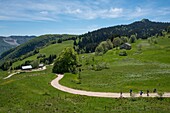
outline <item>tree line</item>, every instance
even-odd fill
[[[84,53],[94,52],[96,47],[99,46],[97,45],[103,41],[105,41],[108,39],[112,40],[117,37],[122,38],[120,37],[125,36],[129,38],[133,35],[135,35],[137,39],[141,38],[142,39],[146,39],[149,37],[153,36],[157,34],[157,35],[162,36],[162,31],[168,29],[168,26],[170,26],[170,23],[154,22],[152,22],[147,19],[143,19],[143,20],[135,22],[131,24],[127,25],[120,25],[112,27],[104,28],[95,31],[89,32],[87,33],[79,36],[78,39],[77,43],[74,43],[75,49],[78,53],[81,53],[86,52]]]

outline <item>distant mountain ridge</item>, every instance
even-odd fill
[[[119,25],[111,27],[103,28],[90,32],[84,34],[79,36],[79,39],[81,39],[78,44],[79,51],[83,51],[87,53],[96,51],[95,50],[95,49],[99,43],[108,39],[108,38],[112,39],[116,37],[125,36],[130,37],[132,35],[136,35],[137,38],[145,39],[149,37],[157,34],[158,35],[162,35],[162,31],[166,29],[170,24],[169,22],[164,23],[162,22],[153,22],[148,19],[142,19],[141,21],[137,21],[127,25]]]
[[[6,51],[17,46],[26,42],[31,39],[37,37],[35,36],[11,36],[7,37],[3,36],[0,36],[0,54],[1,54]]]

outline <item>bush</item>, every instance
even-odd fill
[[[103,62],[102,63],[95,65],[94,65],[93,69],[96,71],[100,71],[104,69],[109,69],[109,65],[107,63]]]
[[[40,67],[39,66],[39,61],[38,60],[34,60],[31,64],[33,69]]]
[[[135,35],[131,35],[130,40],[129,38],[129,43],[135,43],[136,41],[137,40]]]
[[[119,56],[127,56],[127,54],[125,50],[120,52],[119,51]]]
[[[62,39],[58,39],[57,43],[62,43],[63,40]]]
[[[45,58],[47,56],[44,54],[38,54],[37,57],[37,59],[41,58]]]

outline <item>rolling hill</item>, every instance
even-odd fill
[[[102,56],[97,56],[91,53],[80,54],[79,57],[82,64],[82,71],[79,78],[77,74],[65,73],[64,78],[60,82],[62,85],[76,89],[91,91],[112,92],[129,92],[129,88],[133,90],[133,93],[138,93],[141,89],[145,94],[147,89],[152,92],[155,87],[160,95],[163,92],[169,92],[170,82],[169,84],[170,76],[170,62],[169,58],[170,52],[170,38],[167,36],[160,36],[157,38],[158,42],[157,44],[150,43],[148,40],[143,40],[139,39],[134,43],[132,45],[132,49],[127,51],[128,56],[119,56],[119,50],[115,49],[110,50]],[[2,79],[8,75],[8,71],[4,71],[0,70],[0,112],[38,112],[42,113],[51,112],[66,112],[70,113],[74,112],[83,113],[94,113],[127,112],[125,113],[132,112],[136,113],[140,111],[143,112],[163,112],[167,113],[170,109],[170,98],[165,98],[157,97],[153,98],[149,97],[143,98],[144,97],[136,98],[133,97],[129,98],[105,98],[82,96],[63,92],[52,87],[49,83],[57,76],[52,71],[53,66],[49,65],[46,70],[42,71],[34,72],[25,72],[15,75],[8,79]],[[65,47],[73,47],[73,42],[74,41],[70,40],[60,43],[51,44],[40,49],[39,48],[39,53],[47,56],[53,53],[59,54]],[[14,65],[19,65],[26,60],[37,60],[37,54],[36,54],[21,61],[17,61]],[[95,69],[104,65],[104,61],[110,67],[106,69],[97,70]],[[138,49],[139,45],[142,45],[140,49]],[[15,73],[15,70],[11,71]]]
[[[166,22],[168,23],[157,22],[153,22],[147,19],[142,19],[141,21],[137,21],[127,25],[119,25],[111,27],[103,28],[90,32],[84,34],[79,36],[79,39],[81,39],[78,44],[79,51],[83,51],[87,53],[92,52],[94,52],[95,49],[99,43],[108,39],[114,40],[112,39],[116,37],[125,36],[130,37],[132,35],[136,35],[137,38],[145,39],[151,36],[158,35],[162,35],[162,31],[167,29],[170,24],[170,23]]]
[[[39,49],[45,46],[47,46],[51,44],[58,43],[56,42],[61,43],[62,41],[71,40],[73,39],[77,36],[75,35],[69,35],[65,34],[61,35],[56,34],[52,35],[50,34],[48,35],[44,35],[40,36],[28,41],[28,42],[25,43],[18,46],[7,51],[2,54],[1,53],[0,60],[0,65],[2,65],[5,63],[3,62],[8,62],[12,63],[17,61],[20,60],[24,59],[35,54],[39,53]]]

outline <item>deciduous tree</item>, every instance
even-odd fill
[[[75,52],[73,48],[67,47],[69,48],[65,48],[59,55],[56,60],[54,64],[53,70],[51,70],[55,73],[61,73],[70,72],[74,73],[76,71],[76,67],[78,64],[78,56],[76,52]]]

